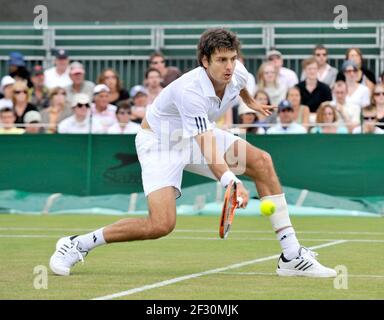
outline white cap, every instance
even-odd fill
[[[30,110],[32,111],[29,111],[25,114],[23,119],[25,123],[37,122],[41,122],[42,120],[42,118],[39,112],[34,110]]]
[[[78,104],[88,104],[90,103],[90,99],[88,95],[83,93],[79,93],[79,94],[74,95],[72,102],[72,107],[74,107]]]
[[[0,110],[5,109],[13,109],[13,104],[12,100],[7,99],[3,98],[4,99],[0,99]]]
[[[0,91],[3,93],[4,86],[5,88],[6,86],[14,84],[16,81],[11,76],[7,75],[2,78],[1,83]]]
[[[140,85],[136,85],[131,88],[129,93],[131,98],[134,98],[138,93],[142,93],[143,94],[148,95],[148,91],[147,90],[144,86]]]
[[[103,84],[99,84],[94,87],[93,94],[96,95],[102,92],[110,92],[110,90],[107,85]]]
[[[240,101],[238,109],[238,114],[239,116],[243,114],[249,113],[253,113],[256,114],[258,113],[254,110],[250,108],[242,101]]]

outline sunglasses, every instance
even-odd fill
[[[127,115],[125,114],[129,115],[132,113],[128,111],[119,111],[118,114],[121,115]]]
[[[90,107],[89,104],[82,104],[78,103],[76,106],[77,108],[81,108],[84,107],[89,108]]]
[[[21,94],[22,93],[26,94],[29,92],[26,90],[18,90],[14,91],[14,94]]]
[[[327,54],[325,53],[317,53],[314,55],[319,56],[327,56]]]
[[[374,92],[374,96],[384,96],[384,92]]]
[[[162,64],[166,61],[162,60],[160,61],[152,61],[151,64],[160,64],[161,63]]]
[[[363,117],[365,121],[366,120],[377,120],[377,119],[376,115],[375,117],[371,116],[372,117]]]
[[[358,70],[354,70],[348,69],[350,70],[345,70],[345,73],[356,73],[357,71]]]

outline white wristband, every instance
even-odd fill
[[[235,181],[237,183],[241,183],[241,181],[229,170],[225,172],[220,179],[220,180],[221,185],[225,188],[228,186],[231,181]]]

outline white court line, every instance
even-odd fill
[[[213,269],[202,272],[187,275],[151,284],[121,292],[104,296],[98,297],[91,300],[110,300],[112,299],[130,295],[141,292],[169,285],[183,281],[192,279],[200,277],[206,275],[219,273],[224,271],[238,268],[253,264],[271,260],[276,259],[281,255],[279,254],[270,256],[253,260],[246,261],[234,264],[224,267]],[[335,245],[347,242],[347,240],[340,240],[338,241],[330,242],[310,247],[310,249],[318,249]]]
[[[88,228],[53,228],[45,227],[47,228],[39,227],[0,227],[0,231],[65,231],[70,232],[85,231],[83,232],[93,231],[96,227],[92,229]],[[296,234],[334,234],[357,235],[384,235],[384,232],[355,231],[296,231]],[[172,232],[177,233],[217,233],[217,230],[211,229],[177,229]],[[231,233],[242,233],[271,234],[273,233],[272,229],[268,230],[231,230]]]
[[[249,275],[254,276],[252,275],[273,276],[277,275],[274,273],[272,273],[254,272],[220,272],[220,274],[233,275]],[[348,277],[359,278],[383,278],[384,280],[384,275],[370,275],[348,274]]]

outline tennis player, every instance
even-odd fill
[[[276,204],[276,211],[269,219],[281,245],[282,253],[278,261],[276,273],[283,276],[333,277],[337,274],[333,269],[325,267],[318,262],[315,253],[299,244],[288,213],[287,203],[274,168],[272,160],[269,154],[255,147],[239,137],[215,127],[215,120],[221,116],[232,106],[235,99],[240,96],[249,107],[267,116],[271,113],[271,106],[258,105],[246,90],[248,74],[246,69],[237,59],[240,47],[240,43],[236,35],[228,30],[220,28],[206,30],[200,37],[197,51],[199,66],[173,82],[165,88],[148,108],[136,138],[136,148],[142,171],[143,188],[148,201],[149,215],[144,218],[126,218],[87,234],[62,238],[57,242],[55,251],[50,260],[50,268],[56,275],[69,275],[71,267],[81,260],[94,248],[109,243],[160,238],[172,232],[176,223],[176,198],[180,196],[183,169],[218,180],[224,188],[232,181],[236,182],[238,195],[243,198],[243,208],[247,205],[249,199],[248,192],[236,175],[245,174],[254,181],[261,200],[270,199]]]

